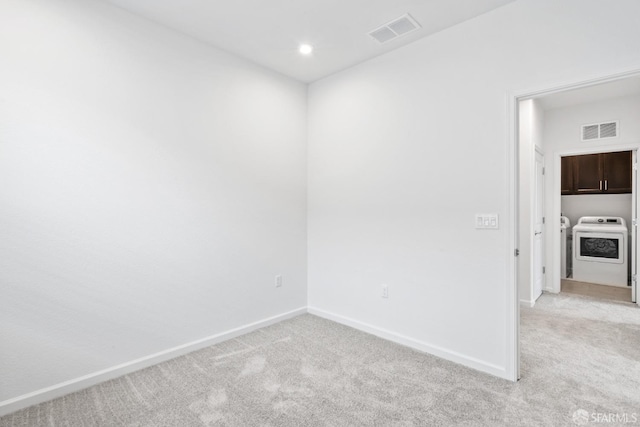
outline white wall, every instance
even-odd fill
[[[519,102],[519,126],[518,130],[519,152],[519,213],[520,220],[518,234],[518,238],[520,253],[518,260],[518,272],[519,298],[521,302],[531,305],[532,283],[531,271],[532,267],[532,258],[531,236],[533,228],[531,210],[533,202],[533,180],[535,153],[535,149],[532,137],[532,129],[533,125],[532,116],[534,99],[530,99]]]
[[[629,227],[631,223],[632,203],[632,194],[603,194],[601,195],[565,195],[561,197],[561,213],[569,218],[572,226],[576,225],[579,218],[583,216],[607,216],[620,217],[624,218]]]
[[[519,298],[522,303],[530,306],[534,304],[532,265],[534,265],[533,258],[533,237],[534,233],[533,218],[531,209],[535,202],[534,197],[535,170],[536,150],[544,154],[542,134],[544,113],[536,99],[528,99],[519,102],[519,148],[519,216],[520,220],[518,246],[520,253],[518,260],[518,272]]]
[[[80,0],[3,0],[0,4],[0,276],[0,402],[9,399],[275,315],[306,306],[306,86],[99,2]],[[284,275],[284,287],[274,288],[275,274]]]
[[[607,99],[589,103],[545,110],[545,121],[543,129],[543,138],[546,149],[555,152],[567,151],[628,144],[640,142],[640,122],[638,118],[640,114],[640,96],[636,95]],[[599,122],[619,119],[619,133],[618,137],[581,142],[581,125]]]
[[[547,110],[548,120],[544,128],[544,137],[548,142],[549,148],[556,152],[568,151],[594,147],[603,147],[630,144],[640,144],[640,96],[634,95],[567,107]],[[576,224],[580,216],[591,215],[621,216],[629,223],[631,219],[631,194],[612,194],[610,195],[568,195],[562,196],[562,213],[571,220],[572,225]],[[580,141],[580,130],[582,125],[590,123],[607,121],[610,120],[619,120],[619,136],[615,138],[609,138],[597,141],[584,142]]]
[[[604,3],[596,0],[521,0],[310,85],[309,94],[309,305],[324,313],[401,336],[424,349],[498,375],[512,378],[514,369],[508,356],[514,349],[507,346],[510,323],[508,291],[513,285],[509,275],[509,210],[508,93],[541,89],[640,67],[640,1],[622,0]],[[501,227],[498,231],[474,230],[474,214],[493,212],[501,215]],[[389,284],[389,299],[380,298],[380,284]]]
[[[541,152],[544,153],[545,148],[544,139],[544,111],[539,101],[535,99],[532,99],[532,119],[531,117],[532,127],[531,131],[532,133],[532,138],[534,146]],[[535,164],[535,158],[534,161]]]
[[[534,220],[531,209],[535,202],[534,184],[536,179],[535,172],[536,150],[544,156],[543,132],[544,120],[544,112],[538,100],[534,99],[528,99],[519,102],[519,126],[518,130],[519,156],[519,231],[518,246],[520,253],[518,260],[518,290],[520,302],[528,306],[533,306],[535,302],[533,287],[534,278],[532,268],[534,264],[533,253]]]

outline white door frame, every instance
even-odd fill
[[[585,148],[573,149],[565,150],[554,152],[553,159],[554,176],[553,183],[553,187],[552,218],[559,218],[561,214],[561,158],[567,156],[603,153],[607,152],[632,151],[635,160],[637,151],[640,147],[640,142],[633,144],[597,146]],[[561,268],[560,259],[560,244],[553,245],[552,256],[552,266],[551,270],[552,274],[548,291],[555,293],[559,293],[561,289],[561,281],[560,272]],[[560,242],[560,227],[550,229],[550,237],[552,242]],[[632,214],[635,210],[633,207],[637,202],[637,193],[634,185],[632,193]],[[631,223],[627,227],[633,227]],[[631,275],[635,274],[634,270]]]
[[[638,288],[638,283],[637,279],[638,273],[638,232],[638,226],[637,222],[638,214],[638,163],[639,159],[638,156],[639,150],[632,151],[632,224],[628,225],[632,229],[631,238],[631,257],[630,261],[631,265],[632,295],[632,301],[640,306],[640,302],[637,298]],[[634,219],[637,224],[633,224]]]
[[[520,353],[519,332],[520,314],[518,272],[516,255],[518,250],[519,211],[518,207],[519,199],[519,170],[518,166],[519,158],[519,117],[518,102],[522,100],[548,94],[586,87],[627,78],[640,76],[640,69],[634,68],[625,70],[619,70],[613,74],[603,75],[577,80],[568,81],[536,89],[507,92],[508,126],[508,135],[506,148],[508,165],[506,176],[508,185],[506,222],[508,230],[506,250],[508,286],[506,292],[506,339],[506,368],[505,377],[516,382],[520,377]],[[561,193],[558,187],[558,195]],[[554,253],[554,257],[560,255]]]
[[[545,224],[546,211],[545,200],[545,176],[544,172],[546,160],[544,153],[540,148],[536,147],[534,151],[534,155],[533,164],[534,162],[533,179],[536,180],[539,178],[536,164],[538,155],[542,158],[542,187],[538,188],[537,183],[533,184],[535,189],[533,193],[534,201],[531,206],[532,232],[530,243],[530,260],[531,265],[530,292],[530,299],[532,306],[540,295],[534,295],[536,274],[542,274],[542,286],[541,291],[544,291],[547,286],[546,261],[546,250],[547,228]],[[542,210],[542,229],[541,242],[540,265],[543,271],[537,273],[533,267],[536,266],[536,249],[535,251],[536,241],[535,232],[536,226],[535,222],[537,218],[537,205],[538,201],[535,199],[541,196]],[[537,194],[541,191],[541,195]]]

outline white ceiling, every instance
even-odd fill
[[[304,82],[311,82],[459,23],[509,3],[515,0],[233,0],[229,1],[203,0],[104,0],[120,7],[193,37]],[[370,31],[406,13],[410,13],[421,25],[421,29],[381,45],[368,35]],[[299,43],[311,43],[315,49],[311,57],[303,57],[298,52]]]
[[[640,77],[630,77],[624,79],[582,88],[570,90],[549,95],[542,96],[538,99],[542,109],[546,110],[560,108],[589,103],[625,96],[640,95]]]

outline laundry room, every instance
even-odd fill
[[[545,188],[549,189],[545,195],[545,216],[552,218],[557,214],[558,192],[561,219],[548,222],[555,227],[560,224],[560,251],[554,250],[557,240],[554,233],[547,233],[545,265],[560,265],[560,291],[616,298],[625,301],[635,300],[632,290],[632,262],[634,239],[633,232],[637,189],[634,167],[640,135],[640,79],[630,78],[571,92],[562,93],[539,100],[543,118],[541,137],[548,160],[556,162],[545,177]],[[547,287],[554,287],[549,278],[545,278]]]
[[[573,292],[599,297],[603,295],[624,301],[636,301],[635,276],[636,242],[634,218],[638,209],[636,160],[640,143],[640,77],[627,77],[594,85],[539,95],[519,102],[519,209],[520,215],[519,242],[521,261],[518,268],[519,294],[521,304],[532,307],[545,290],[554,293]],[[577,240],[575,230],[581,233]]]

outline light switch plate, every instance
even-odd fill
[[[476,214],[475,221],[475,229],[499,229],[499,219],[498,214]]]

